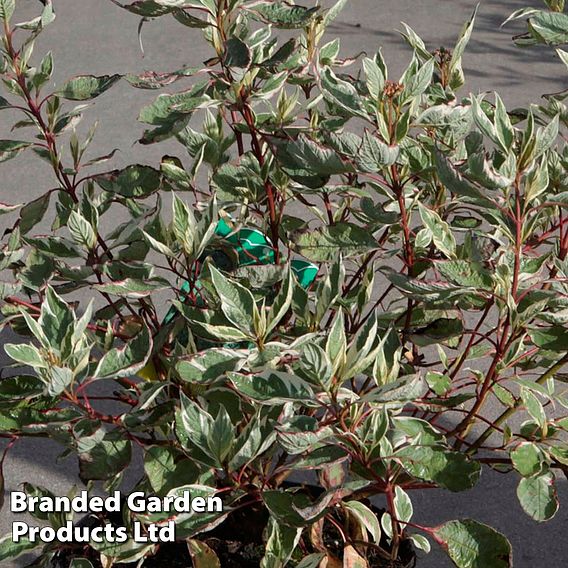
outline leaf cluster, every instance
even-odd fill
[[[162,497],[188,488],[195,495],[222,495],[223,513],[175,515],[177,538],[186,541],[195,568],[220,566],[211,536],[238,512],[264,510],[262,568],[344,566],[370,567],[400,559],[405,546],[428,552],[432,542],[442,547],[457,567],[511,567],[511,546],[503,534],[475,520],[459,518],[430,528],[413,523],[412,492],[433,487],[454,492],[471,490],[488,467],[518,475],[518,500],[527,514],[537,521],[549,520],[559,509],[554,480],[568,469],[568,400],[562,390],[568,358],[568,269],[566,112],[562,94],[548,97],[547,104],[509,112],[499,94],[479,96],[460,92],[465,84],[462,62],[477,14],[464,25],[452,49],[433,50],[406,24],[400,34],[411,50],[403,76],[393,80],[381,51],[370,57],[343,58],[338,38],[329,42],[325,32],[347,2],[341,0],[330,8],[260,0],[163,0],[111,1],[142,19],[172,18],[210,46],[211,56],[202,67],[135,75],[79,76],[50,91],[54,56],[35,57],[34,40],[56,18],[50,1],[37,19],[16,24],[16,0],[0,0],[3,28],[0,63],[5,96],[0,97],[0,110],[22,113],[11,140],[0,140],[0,160],[44,159],[48,181],[31,203],[0,203],[4,231],[0,247],[0,327],[13,329],[22,340],[4,346],[12,364],[0,382],[0,435],[11,440],[3,457],[18,439],[29,436],[54,438],[79,462],[80,481],[110,491],[120,486],[137,447],[145,460],[136,489]],[[158,91],[140,111],[140,145],[177,141],[179,152],[151,165],[135,163],[120,169],[106,168],[114,153],[91,155],[95,126],[85,134],[77,127],[90,101],[126,82],[131,88]],[[137,562],[141,567],[157,547],[132,543],[79,546],[71,566],[79,568]],[[529,30],[520,43],[566,43],[564,2],[547,2],[551,11],[523,11],[512,18],[529,17]],[[33,543],[16,546],[8,538],[0,542],[0,560],[26,553]],[[173,519],[169,515],[125,513],[123,521],[149,524]],[[45,567],[58,556],[57,547],[47,545],[40,554]],[[369,499],[384,494],[388,508],[380,512]],[[58,527],[69,519],[53,516],[40,519]],[[48,491],[27,485],[30,495]]]

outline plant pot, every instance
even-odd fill
[[[258,568],[265,552],[263,533],[269,518],[268,510],[261,504],[243,509],[239,509],[230,514],[222,524],[212,530],[194,537],[208,545],[216,554],[219,559],[222,568]],[[144,568],[189,568],[193,566],[187,545],[183,542],[160,545],[157,553],[144,562]],[[392,561],[384,557],[378,552],[368,553],[369,568],[415,568],[417,559],[415,551],[411,541],[407,539],[400,543],[397,560]],[[331,523],[325,523],[323,538],[327,550],[340,560],[343,553],[343,544],[340,534]],[[54,558],[49,568],[69,568],[72,558],[84,555],[84,550],[76,551],[60,552]],[[322,488],[315,486],[283,482],[283,488],[299,488],[315,499],[322,494]],[[80,524],[96,525],[99,521],[92,515],[82,520]],[[388,552],[392,549],[382,534],[380,547]],[[367,503],[379,519],[385,511]],[[103,568],[93,553],[89,559],[95,568]],[[130,568],[133,564],[116,564],[114,568]],[[318,550],[309,550],[310,554]],[[338,513],[337,520],[341,520]],[[117,517],[117,524],[121,523]]]

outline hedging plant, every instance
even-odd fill
[[[30,203],[18,204],[16,188],[3,187],[1,269],[2,324],[22,337],[3,346],[12,363],[0,380],[0,431],[6,442],[2,462],[22,437],[47,437],[60,442],[68,459],[78,459],[81,482],[110,491],[118,488],[136,450],[145,461],[136,488],[159,497],[189,489],[193,495],[222,495],[223,513],[175,515],[177,539],[186,542],[195,568],[220,566],[223,560],[217,535],[237,517],[243,525],[262,519],[250,565],[264,567],[403,566],[410,546],[428,552],[431,541],[443,548],[457,567],[501,568],[512,565],[511,546],[503,534],[473,519],[457,519],[432,527],[413,522],[412,491],[439,488],[453,492],[472,489],[486,467],[517,476],[519,504],[536,522],[550,519],[557,512],[556,476],[568,468],[566,398],[561,392],[568,355],[568,302],[567,151],[558,129],[566,114],[558,96],[551,107],[509,113],[499,95],[467,95],[461,62],[476,16],[465,24],[454,47],[432,50],[405,24],[401,33],[413,51],[403,76],[393,81],[381,52],[352,59],[340,56],[340,42],[323,36],[347,0],[328,9],[261,0],[111,0],[143,20],[173,16],[194,39],[201,32],[212,53],[202,67],[139,75],[78,76],[52,90],[53,56],[33,54],[34,41],[55,18],[50,1],[37,19],[16,24],[16,0],[0,0],[3,125],[18,113],[10,139],[0,140],[0,161],[41,158],[47,163],[45,180]],[[94,128],[85,136],[74,129],[88,101],[102,95],[121,80],[141,89],[166,90],[141,110],[141,145],[176,139],[181,149],[153,167],[136,163],[119,170],[104,171],[113,154],[95,158],[90,151]],[[151,562],[160,545],[129,543],[45,545],[35,567],[70,561],[77,568]],[[99,523],[160,522],[171,516],[125,512],[120,520],[100,514]],[[38,544],[7,538],[0,544],[0,560],[17,557]],[[317,264],[317,280],[305,283],[291,263],[303,259]],[[240,241],[245,229],[267,236],[261,252]],[[72,516],[39,514],[39,519],[61,527]],[[536,22],[531,12],[531,41],[546,37]],[[29,495],[49,495],[49,489],[26,484]],[[384,512],[368,500],[384,494]],[[549,2],[560,17],[564,2]]]

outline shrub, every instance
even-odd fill
[[[212,55],[203,67],[139,75],[79,76],[46,93],[54,65],[51,53],[32,64],[33,41],[55,19],[51,2],[32,22],[14,24],[15,0],[0,0],[0,18],[4,24],[0,65],[6,97],[0,100],[5,115],[20,114],[13,139],[0,141],[0,161],[35,153],[52,173],[31,203],[1,205],[5,229],[0,256],[3,326],[21,334],[23,342],[4,345],[15,369],[0,381],[0,429],[9,449],[23,436],[54,438],[78,461],[81,481],[109,492],[118,488],[135,452],[141,452],[145,463],[136,490],[163,497],[189,490],[194,495],[223,497],[222,513],[99,515],[95,522],[123,524],[175,521],[178,541],[186,540],[195,567],[227,565],[230,556],[218,537],[244,524],[251,533],[236,554],[243,566],[398,566],[412,563],[412,549],[441,545],[457,567],[501,568],[511,565],[511,546],[503,534],[473,519],[457,519],[431,528],[413,523],[412,491],[436,487],[455,492],[471,489],[487,467],[519,476],[518,498],[527,515],[541,522],[557,512],[556,474],[568,468],[566,399],[558,389],[568,357],[568,254],[566,151],[558,129],[567,116],[559,95],[546,106],[508,113],[500,96],[457,95],[464,85],[462,59],[476,16],[465,24],[454,48],[433,51],[406,25],[401,33],[412,49],[411,61],[399,81],[390,78],[381,52],[357,62],[340,55],[340,40],[324,41],[324,33],[347,0],[327,9],[270,1],[220,0],[111,0],[141,18],[173,17],[183,26],[201,29]],[[139,164],[100,173],[111,156],[93,157],[89,154],[94,128],[85,139],[73,130],[85,102],[100,97],[122,79],[139,89],[167,89],[141,110],[142,145],[175,138],[180,144],[180,156],[165,156],[158,167]],[[111,566],[121,563],[150,564],[159,546],[128,541],[44,546],[38,565]],[[547,2],[557,13],[530,11],[528,42],[558,43],[536,19],[563,18],[563,2]],[[38,544],[6,538],[0,546],[0,559],[14,558]],[[73,517],[38,513],[38,519],[58,528]],[[50,489],[25,484],[27,494],[46,497]],[[384,512],[368,500],[378,494],[386,496]],[[110,413],[101,398],[115,403]]]

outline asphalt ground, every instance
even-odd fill
[[[174,70],[186,65],[197,66],[211,56],[196,30],[189,30],[172,20],[164,19],[146,23],[143,29],[144,58],[137,43],[137,18],[116,7],[108,0],[54,0],[58,20],[37,40],[36,55],[52,50],[56,66],[54,83],[78,74],[103,74]],[[436,524],[455,518],[470,517],[487,523],[504,532],[513,543],[515,568],[559,568],[566,565],[568,554],[568,489],[565,481],[558,482],[562,506],[552,522],[542,524],[534,523],[522,511],[515,497],[516,480],[515,474],[505,476],[486,470],[477,488],[465,494],[455,494],[434,490],[412,494],[418,524]],[[559,91],[567,87],[568,74],[551,49],[522,50],[512,45],[511,36],[522,31],[522,23],[499,28],[511,11],[532,3],[527,0],[486,0],[480,5],[476,27],[464,59],[467,82],[462,94],[498,90],[509,108],[537,103],[542,94]],[[381,46],[393,78],[399,78],[412,53],[396,31],[403,20],[422,37],[430,48],[452,47],[462,25],[469,17],[477,2],[473,0],[353,0],[329,31],[329,37],[341,37],[342,54],[353,55],[363,51],[371,55]],[[119,84],[109,93],[96,100],[79,129],[87,129],[96,117],[100,124],[91,155],[103,155],[118,148],[112,167],[120,167],[134,161],[155,165],[163,154],[181,154],[173,142],[148,147],[135,144],[143,129],[136,121],[139,109],[154,98],[155,93],[135,90],[125,84]],[[57,494],[65,494],[76,480],[76,466],[72,460],[55,462],[61,450],[54,442],[42,441],[20,441],[11,452],[5,464],[6,493],[25,481],[43,485]],[[0,200],[8,202],[30,201],[55,183],[44,163],[25,154],[0,166]],[[419,562],[419,568],[441,568],[452,565],[442,553],[434,552]],[[36,15],[39,4],[36,0],[17,0],[19,20],[26,20]],[[14,518],[5,505],[0,517],[0,534],[8,533]],[[0,115],[0,138],[8,138],[11,125],[8,115]],[[2,562],[2,568],[21,568],[27,564],[21,560],[14,563]],[[136,478],[137,461],[127,478]],[[0,366],[7,363],[0,347]],[[15,339],[4,335],[3,342]]]

